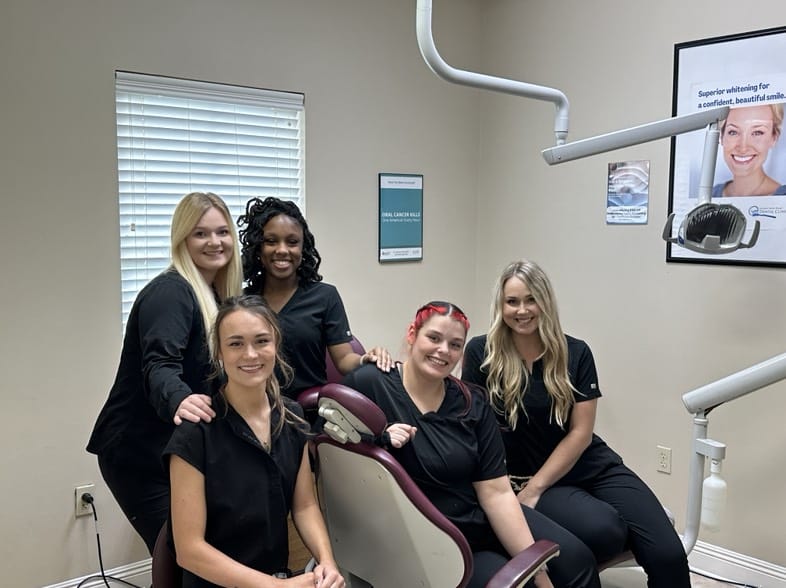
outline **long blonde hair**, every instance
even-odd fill
[[[171,227],[171,248],[172,266],[189,284],[195,293],[202,317],[207,334],[217,314],[216,294],[221,300],[240,294],[242,290],[242,268],[237,235],[232,217],[227,206],[220,197],[212,193],[192,192],[183,197],[177,206],[173,215]],[[225,218],[230,231],[233,243],[232,255],[228,264],[217,271],[213,284],[208,284],[196,266],[187,249],[186,240],[204,214],[211,208],[219,210]],[[212,341],[208,335],[206,343],[212,350]]]
[[[556,301],[550,281],[541,268],[532,261],[522,260],[509,264],[503,271],[496,284],[491,309],[492,320],[486,342],[485,359],[480,367],[487,369],[487,388],[496,411],[504,416],[511,427],[515,428],[523,406],[523,398],[529,386],[528,373],[522,364],[522,359],[515,346],[512,331],[503,321],[504,295],[504,285],[512,278],[518,278],[526,285],[541,311],[538,322],[539,336],[545,348],[543,356],[544,382],[552,403],[551,419],[564,429],[574,400],[573,394],[576,390],[570,381],[567,368],[568,355],[566,338],[560,324]]]

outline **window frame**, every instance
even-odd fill
[[[124,328],[136,294],[154,277],[170,265],[169,236],[171,217],[177,203],[185,194],[195,191],[213,191],[225,200],[236,221],[250,198],[274,196],[293,201],[305,212],[305,99],[304,94],[123,71],[115,71],[115,100],[121,288],[121,315]]]

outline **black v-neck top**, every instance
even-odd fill
[[[288,558],[288,534],[287,517],[291,509],[295,485],[306,442],[306,435],[293,426],[285,424],[280,433],[272,437],[270,453],[266,451],[244,419],[230,406],[215,400],[217,417],[209,423],[185,422],[176,429],[164,451],[164,462],[168,463],[168,455],[177,455],[204,474],[207,515],[205,538],[208,543],[238,562],[268,574],[286,570]],[[211,588],[215,585],[186,571],[183,588]],[[275,430],[281,415],[274,408],[271,413],[271,430]],[[302,417],[302,409],[295,403],[285,398],[288,408]]]
[[[445,398],[437,410],[423,414],[413,402],[404,387],[398,367],[386,374],[370,363],[345,376],[344,384],[359,391],[377,404],[385,414],[389,423],[404,423],[416,426],[418,431],[412,440],[399,449],[391,448],[391,452],[434,505],[439,510],[464,533],[473,549],[481,549],[495,542],[494,535],[486,516],[480,506],[472,482],[484,481],[506,475],[504,449],[495,418],[482,392],[470,386],[469,403],[456,381],[447,378]]]

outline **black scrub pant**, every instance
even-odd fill
[[[560,545],[560,555],[547,563],[549,576],[555,588],[601,588],[599,577],[594,556],[588,547],[574,535],[544,515],[526,506],[521,506],[534,539],[548,539]],[[493,550],[474,552],[474,572],[467,588],[483,588],[492,576],[510,560],[503,547],[499,545]]]
[[[576,536],[591,549],[598,562],[606,561],[628,549],[632,551],[638,563],[648,575],[648,588],[690,588],[688,561],[683,545],[656,496],[637,475],[623,464],[615,464],[605,469],[601,474],[572,486],[555,486],[544,492],[536,506],[536,510]]]
[[[170,505],[169,475],[163,469],[160,454],[163,450],[157,452],[151,448],[139,448],[121,442],[105,449],[98,457],[98,463],[103,478],[130,523],[144,541],[151,555],[159,532],[168,516]]]

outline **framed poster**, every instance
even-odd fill
[[[673,116],[724,106],[731,107],[728,117],[718,125],[721,132],[712,193],[712,202],[734,205],[744,213],[747,222],[744,240],[748,241],[755,221],[759,220],[761,231],[755,247],[721,255],[697,253],[671,243],[667,243],[667,261],[786,267],[786,140],[782,136],[783,112],[786,93],[786,27],[770,29],[683,43],[675,45],[673,103]],[[705,131],[700,130],[672,137],[668,211],[676,213],[672,230],[676,233],[686,213],[698,204],[698,189]]]
[[[613,162],[608,164],[607,187],[606,220],[607,224],[648,224],[649,178],[650,161],[646,160],[633,161]]]
[[[414,261],[422,259],[423,253],[422,243],[423,239],[423,176],[415,174],[403,174],[379,173],[379,262]]]

